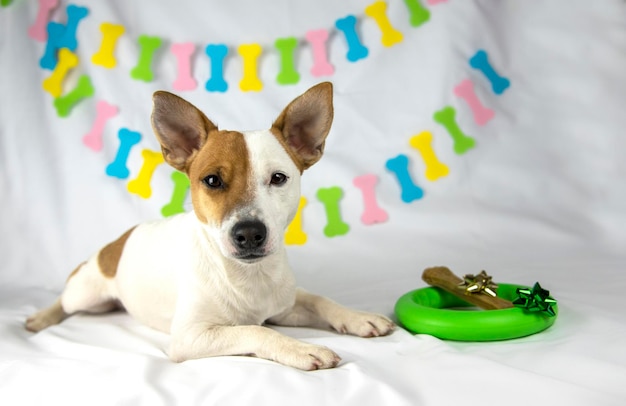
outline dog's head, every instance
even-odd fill
[[[165,160],[172,166],[188,175],[191,185],[191,194],[195,215],[217,242],[224,256],[251,263],[273,253],[282,243],[284,232],[296,213],[300,196],[300,177],[303,171],[318,161],[323,154],[324,146],[333,118],[332,85],[326,82],[315,86],[294,100],[282,111],[269,130],[248,132],[220,130],[201,111],[185,100],[168,92],[158,91],[153,96],[152,126],[161,145]]]

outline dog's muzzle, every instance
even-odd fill
[[[248,262],[254,261],[263,257],[267,254],[264,249],[267,238],[267,228],[261,221],[255,220],[246,220],[235,224],[231,231],[231,240],[234,246],[237,250],[234,256],[238,259]]]

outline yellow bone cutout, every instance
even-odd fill
[[[152,192],[150,182],[157,167],[165,161],[161,152],[152,151],[145,148],[141,153],[143,158],[143,164],[136,178],[128,182],[127,189],[130,193],[136,194],[145,199],[149,198]]]
[[[246,44],[238,46],[238,52],[241,56],[243,60],[243,77],[239,84],[241,91],[261,91],[263,86],[258,76],[257,71],[258,58],[262,52],[262,47],[256,43],[252,44]]]
[[[115,48],[118,38],[126,31],[122,25],[109,23],[103,23],[99,26],[103,36],[101,44],[99,49],[96,53],[92,55],[92,63],[111,69],[116,66],[117,62],[114,53]]]
[[[288,245],[304,245],[307,240],[307,234],[303,231],[302,218],[302,211],[307,202],[306,198],[302,196],[300,199],[298,210],[294,218],[287,228],[285,235],[285,243]]]
[[[383,1],[377,1],[365,8],[365,13],[375,20],[382,34],[381,42],[386,47],[390,47],[403,40],[403,34],[392,26],[386,12],[387,10],[387,4]]]
[[[70,70],[78,65],[79,61],[78,57],[73,52],[66,48],[60,48],[58,55],[58,61],[56,66],[51,75],[43,81],[42,88],[54,97],[56,98],[61,96],[63,92],[62,83]]]
[[[432,147],[432,141],[433,137],[431,132],[427,131],[424,131],[419,134],[412,137],[409,142],[412,147],[418,150],[426,166],[425,175],[429,181],[434,181],[449,174],[449,168],[438,159]]]

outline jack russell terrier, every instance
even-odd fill
[[[199,110],[188,102],[168,92],[158,91],[153,96],[152,127],[161,145],[165,160],[176,169],[187,174],[190,180],[193,211],[136,226],[103,248],[71,274],[62,295],[52,306],[27,318],[26,329],[36,332],[60,322],[76,312],[102,313],[122,307],[138,321],[171,335],[168,357],[176,362],[205,357],[232,355],[251,355],[305,370],[336,367],[341,358],[328,348],[299,341],[266,327],[262,324],[331,328],[339,332],[364,337],[388,335],[395,325],[384,316],[347,309],[326,298],[314,295],[296,287],[283,242],[285,229],[296,214],[300,196],[301,173],[321,158],[333,118],[332,87],[331,83],[320,83],[289,103],[268,130],[245,132],[220,130]]]

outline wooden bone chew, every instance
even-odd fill
[[[498,297],[494,297],[481,293],[467,293],[463,284],[463,280],[450,271],[447,267],[433,267],[423,270],[422,279],[430,285],[441,288],[465,301],[484,309],[489,310],[512,308],[513,304],[511,302]]]

